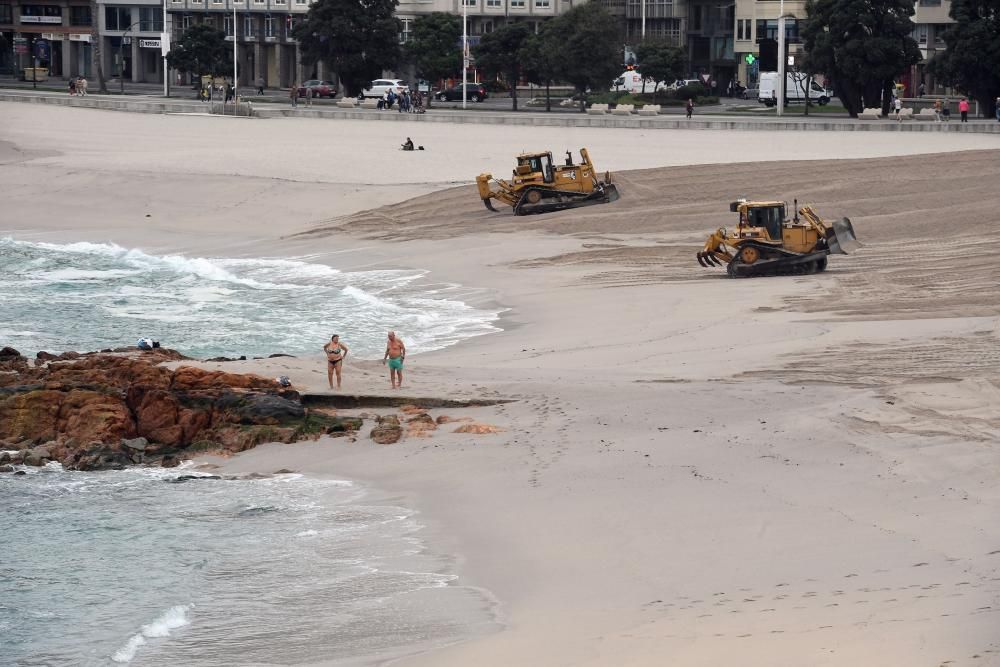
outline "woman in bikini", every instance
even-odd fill
[[[333,335],[328,343],[323,346],[324,351],[327,357],[328,364],[327,368],[328,372],[328,380],[330,389],[333,389],[333,378],[335,372],[336,374],[337,389],[341,388],[341,375],[343,362],[347,355],[348,351],[348,347],[339,341],[339,335]]]

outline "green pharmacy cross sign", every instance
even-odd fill
[[[748,65],[753,65],[754,63],[757,59],[752,53],[748,53],[745,57],[745,60]]]

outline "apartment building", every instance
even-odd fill
[[[944,88],[938,85],[932,76],[926,72],[926,65],[936,54],[947,49],[942,36],[954,21],[949,17],[950,7],[950,0],[917,0],[913,20],[916,25],[912,34],[920,49],[922,57],[921,62],[911,68],[909,75],[904,81],[907,85],[907,94],[911,96],[918,94],[918,87],[922,81],[925,85],[925,92],[929,94],[944,92]]]

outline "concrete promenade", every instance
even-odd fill
[[[578,127],[644,129],[801,131],[955,132],[968,133],[1000,134],[1000,123],[992,120],[975,119],[963,124],[955,117],[948,123],[918,120],[898,122],[892,119],[862,120],[848,118],[756,117],[735,114],[721,115],[700,114],[690,120],[673,114],[652,117],[576,114],[567,113],[466,111],[446,109],[433,109],[420,115],[367,109],[343,109],[327,105],[292,108],[288,104],[254,103],[252,98],[242,98],[251,102],[256,119],[294,117],[429,123],[433,122],[550,127]],[[109,96],[92,94],[85,97],[75,97],[62,93],[16,90],[0,90],[0,102],[47,104],[138,113],[210,114],[209,104],[193,100],[169,99],[153,96]]]

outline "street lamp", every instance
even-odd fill
[[[463,53],[462,82],[462,109],[466,110],[467,86],[467,72],[469,59],[467,25],[467,9],[469,0],[461,0],[463,8],[463,25],[462,48]]]
[[[140,25],[143,21],[139,21],[133,23],[126,28],[120,40],[119,48],[120,66],[119,78],[120,80],[120,93],[124,95],[124,60],[123,49],[125,38],[128,34],[135,26]]]

